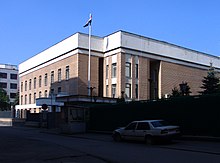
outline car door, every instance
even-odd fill
[[[125,128],[122,134],[122,138],[128,140],[134,140],[136,135],[135,136],[135,131],[137,124],[137,122],[133,122],[131,123],[127,126]]]
[[[149,123],[147,122],[139,122],[137,125],[136,132],[135,130],[136,138],[137,140],[144,141],[145,139],[145,135],[149,132],[150,128]]]

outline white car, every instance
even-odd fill
[[[162,120],[144,120],[140,121],[134,121],[129,124],[125,127],[117,128],[119,129],[114,130],[112,136],[115,141],[128,140],[137,140],[144,141],[148,144],[152,144],[154,143],[156,139],[165,139],[170,140],[175,137],[180,135],[180,130],[179,126],[177,126],[169,125],[166,121]]]

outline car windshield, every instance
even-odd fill
[[[162,120],[160,121],[154,121],[150,123],[155,127],[169,126],[167,125],[169,125],[168,122]]]

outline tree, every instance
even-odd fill
[[[199,87],[203,89],[203,91],[198,92],[201,93],[203,95],[207,94],[220,93],[220,88],[219,79],[216,75],[216,71],[215,73],[213,66],[212,68],[212,65],[207,73],[207,76],[203,78],[205,79],[202,80],[203,83],[201,87]]]
[[[181,82],[183,83],[179,84],[179,89],[176,87],[173,88],[172,91],[171,97],[188,96],[189,96],[191,92],[190,89],[190,88],[187,82]]]
[[[2,88],[0,88],[0,108],[1,110],[5,110],[9,109],[10,105],[10,101],[6,91]]]
[[[14,102],[13,101],[12,105],[14,105],[14,106],[19,104],[19,89],[18,92],[16,94]]]
[[[188,96],[191,94],[189,93],[193,93],[190,91],[190,88],[187,82],[181,82],[183,83],[179,84],[182,97],[183,96]]]
[[[172,97],[177,97],[181,96],[181,93],[177,87],[174,87],[172,90],[171,98]]]

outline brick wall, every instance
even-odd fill
[[[20,91],[20,97],[23,96],[23,100],[22,104],[26,104],[24,102],[25,94],[27,97],[27,104],[30,104],[29,98],[29,94],[31,94],[31,103],[35,103],[34,98],[34,93],[36,93],[36,98],[39,98],[39,92],[41,92],[43,98],[45,90],[47,90],[47,94],[49,95],[51,89],[54,89],[54,94],[58,94],[58,87],[61,87],[61,92],[67,92],[67,93],[75,95],[75,94],[86,95],[88,94],[88,56],[86,55],[80,54],[76,54],[64,59],[54,63],[32,72],[25,75],[20,78],[20,85],[21,87],[21,82],[23,82],[23,91]],[[98,57],[91,56],[91,85],[92,87],[96,87],[93,91],[93,95],[97,95],[98,89]],[[67,81],[66,78],[66,66],[69,66],[69,78]],[[58,69],[61,69],[61,82],[58,82]],[[54,83],[51,84],[51,71],[54,71]],[[47,73],[47,85],[45,86],[44,82],[44,78],[46,73]],[[39,87],[39,78],[40,74],[42,78],[41,87]],[[34,79],[36,76],[36,85],[36,89],[34,89]],[[31,78],[31,88],[29,91],[29,81]],[[27,89],[25,92],[25,81],[27,81]],[[21,100],[20,103],[21,105]]]
[[[150,87],[148,79],[150,79],[150,62],[148,58],[143,57],[139,57],[139,84],[138,82],[139,88],[139,99],[141,100],[145,100],[150,98]]]
[[[172,93],[172,89],[175,87],[179,88],[179,84],[180,84],[183,82],[187,82],[190,88],[190,91],[193,92],[189,95],[197,95],[199,90],[200,91],[201,91],[202,81],[203,77],[207,75],[207,70],[206,70],[179,65],[162,61],[161,64],[161,92],[162,96],[165,94],[170,94]]]

